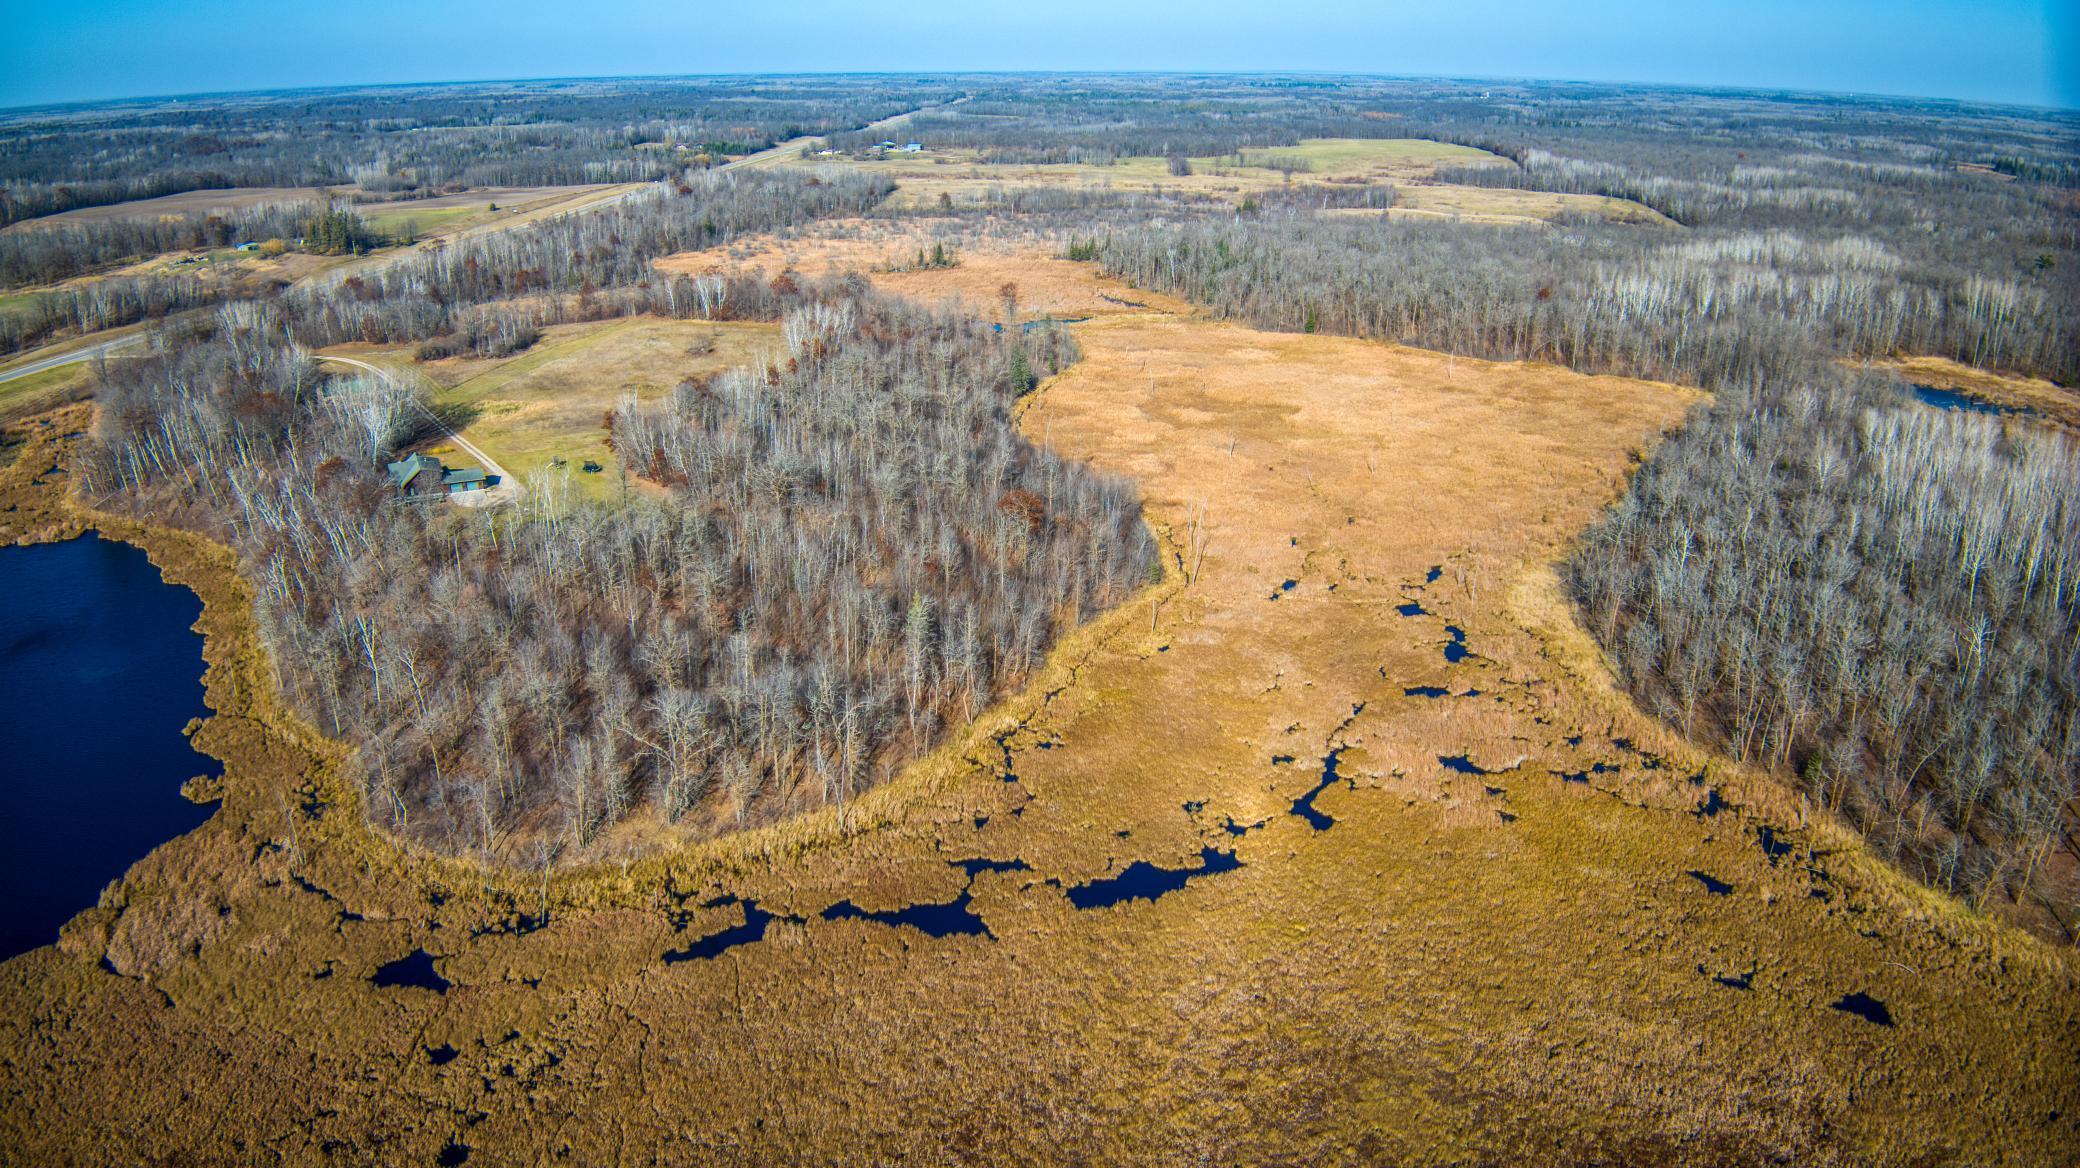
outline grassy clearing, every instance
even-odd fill
[[[549,214],[565,212],[619,191],[622,187],[593,184],[567,187],[485,188],[458,194],[386,203],[360,204],[355,209],[375,231],[394,238],[409,224],[418,238],[436,238],[475,228],[495,225],[501,228]]]
[[[575,488],[591,498],[613,498],[622,491],[620,460],[607,448],[603,418],[632,392],[643,401],[652,401],[686,378],[758,361],[779,348],[777,326],[756,323],[671,321],[645,317],[606,322],[552,327],[532,349],[502,361],[455,359],[412,365],[407,351],[344,346],[335,351],[400,370],[415,369],[434,380],[436,403],[458,408],[473,418],[461,432],[524,481],[550,471],[561,458]],[[445,443],[428,450],[459,466],[475,460]],[[588,461],[601,468],[597,473],[582,470]]]
[[[1389,214],[1460,219],[1475,222],[1516,223],[1546,223],[1565,216],[1602,218],[1614,222],[1673,226],[1673,221],[1642,204],[1612,197],[1445,184],[1401,186],[1396,204]]]
[[[0,314],[24,314],[32,308],[37,297],[36,293],[0,293]]]
[[[438,235],[457,228],[488,220],[496,213],[488,211],[488,202],[473,206],[459,206],[432,208],[411,208],[363,212],[363,218],[373,231],[390,238],[399,238],[409,229],[415,239]]]
[[[1040,678],[853,809],[547,879],[404,854],[362,824],[330,748],[274,706],[244,593],[206,544],[124,529],[205,596],[213,718],[200,742],[229,760],[224,808],[205,828],[155,850],[50,947],[0,966],[0,1140],[28,1161],[118,1145],[137,1160],[235,1160],[262,1139],[283,1159],[319,1159],[329,1140],[379,1159],[427,1163],[454,1139],[484,1162],[601,1161],[642,1149],[717,1163],[1724,1163],[2071,1162],[2080,1148],[2080,975],[2073,958],[1910,885],[1768,779],[1690,750],[1616,694],[1546,566],[1620,486],[1632,456],[1697,399],[1677,387],[1462,359],[1349,339],[1264,333],[1176,313],[1123,310],[1077,327],[1087,358],[1026,400],[1028,434],[1139,482],[1174,555],[1170,579],[1060,645]],[[1143,861],[1176,867],[1213,847],[1242,863],[1163,897],[1079,912],[1062,891]],[[51,455],[60,423],[1,480],[0,540],[68,519],[55,488],[20,473]],[[951,902],[964,886],[991,934],[938,938],[823,911]],[[465,392],[498,401],[632,345],[630,326]],[[726,892],[775,915],[761,939],[711,960],[665,965],[662,953],[748,920]],[[374,989],[370,973],[423,946],[450,990]],[[200,1084],[237,1099],[207,1123],[171,1122]],[[1325,831],[1292,813],[1337,750],[1340,778],[1313,797]],[[1891,1028],[1832,1008],[1851,991],[1886,1002]],[[1025,863],[965,880],[947,861],[970,856]],[[1086,300],[1139,295],[1087,278]],[[1457,627],[1470,656],[1446,660]]]
[[[856,272],[865,273],[879,289],[929,304],[955,303],[991,321],[1002,317],[1004,285],[1016,286],[1018,312],[1026,321],[1043,315],[1069,319],[1150,310],[1189,312],[1186,303],[1160,294],[1101,284],[1091,278],[1090,266],[1055,258],[1055,244],[1024,238],[958,238],[952,244],[959,263],[949,268],[913,268],[916,255],[944,241],[941,232],[961,227],[956,219],[839,219],[784,238],[764,236],[740,240],[723,253],[704,251],[665,257],[654,265],[662,272],[691,275],[743,267],[776,276],[785,270],[816,279]]]

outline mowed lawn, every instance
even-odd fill
[[[608,447],[604,418],[633,392],[639,401],[656,401],[687,377],[705,376],[781,353],[779,326],[764,323],[678,321],[641,317],[601,323],[555,326],[531,350],[500,362],[454,359],[415,366],[436,380],[435,398],[438,404],[465,407],[476,415],[462,433],[525,482],[558,471],[555,461],[561,458],[575,488],[595,498],[616,498],[621,490],[621,464]],[[431,448],[432,453],[460,466],[475,461],[446,445]],[[364,358],[390,364],[406,364],[399,353],[389,360],[363,353]],[[602,468],[596,472],[583,471],[588,461]]]

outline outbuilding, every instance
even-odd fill
[[[486,489],[492,481],[485,471],[475,468],[465,468],[446,471],[441,477],[441,482],[450,494],[456,494]]]

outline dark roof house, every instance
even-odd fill
[[[442,484],[445,469],[439,460],[423,454],[415,454],[387,464],[387,472],[394,486],[403,493],[411,494],[438,489]]]
[[[405,495],[455,494],[485,489],[495,484],[496,479],[480,468],[447,469],[438,459],[422,454],[415,454],[387,465],[388,476],[399,492]]]

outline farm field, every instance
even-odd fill
[[[324,189],[304,187],[244,187],[200,190],[110,204],[77,208],[8,225],[4,231],[33,231],[44,227],[78,223],[233,212],[263,206],[322,201]]]
[[[1384,213],[1391,217],[1423,217],[1487,223],[1544,225],[1566,216],[1599,218],[1615,223],[1670,227],[1675,224],[1665,216],[1637,202],[1605,196],[1533,191],[1448,184],[1412,184],[1398,186],[1396,205]],[[1376,215],[1380,213],[1359,209],[1331,209],[1321,213],[1331,217]]]
[[[1620,221],[1667,224],[1668,219],[1637,203],[1605,197],[1538,193],[1433,182],[1433,176],[1443,167],[1512,165],[1504,158],[1474,148],[1418,139],[1311,139],[1290,148],[1246,151],[1237,156],[1191,158],[1189,175],[1172,175],[1166,158],[1126,157],[1111,165],[987,163],[972,149],[930,150],[915,155],[898,152],[864,158],[807,156],[797,160],[804,165],[852,167],[891,179],[899,185],[891,206],[929,209],[948,199],[957,204],[973,203],[1015,188],[1106,190],[1116,192],[1164,192],[1236,202],[1283,187],[1343,187],[1393,183],[1408,208],[1432,214],[1494,217],[1504,221],[1548,220],[1563,213],[1595,215]],[[1282,160],[1298,160],[1310,169],[1287,172],[1278,168]]]
[[[490,188],[430,198],[355,205],[355,209],[376,231],[393,236],[409,223],[420,238],[436,238],[469,229],[523,223],[547,214],[563,213],[583,207],[603,197],[629,189],[629,185],[594,184],[568,187]]]
[[[406,852],[364,826],[329,746],[271,707],[247,609],[208,550],[162,544],[159,556],[211,598],[208,748],[233,758],[223,809],[207,826],[159,849],[52,948],[0,967],[0,1051],[50,1070],[24,1081],[0,1139],[34,1157],[54,1134],[16,1119],[61,1105],[137,1159],[226,1156],[260,1142],[294,1160],[333,1144],[415,1163],[464,1147],[474,1162],[599,1161],[640,1149],[722,1163],[988,1160],[999,1163],[1667,1161],[2060,1159],[2079,1100],[2080,977],[2071,955],[1915,886],[1771,779],[1692,749],[1621,696],[1560,595],[1550,564],[1700,394],[1674,386],[1212,322],[1033,249],[979,239],[953,270],[869,276],[902,295],[968,297],[1006,273],[1073,325],[1085,358],[1025,399],[1026,434],[1139,483],[1166,549],[1167,578],[1063,642],[1033,684],[859,804],[717,841],[537,879]],[[575,419],[629,383],[660,386],[707,326],[640,321],[555,332],[514,362],[438,372],[450,401]],[[47,515],[55,496],[11,469],[4,484],[17,526]],[[797,239],[744,248],[808,273],[833,261]],[[915,241],[839,235],[832,252],[850,258]],[[212,1122],[175,1138],[162,1117],[180,1105]],[[275,792],[301,788],[310,800],[289,826]],[[1972,1065],[1984,1092],[1955,1091],[1958,1064]],[[60,437],[31,435],[36,462]]]
[[[260,206],[323,202],[330,197],[349,204],[366,217],[417,212],[422,218],[444,213],[452,218],[461,212],[484,213],[487,204],[496,202],[502,211],[525,211],[583,198],[605,188],[595,185],[565,187],[491,187],[422,199],[355,203],[355,187],[234,188],[192,191],[146,199],[74,209],[9,225],[5,231],[27,231],[74,222],[108,221],[234,212]]]

